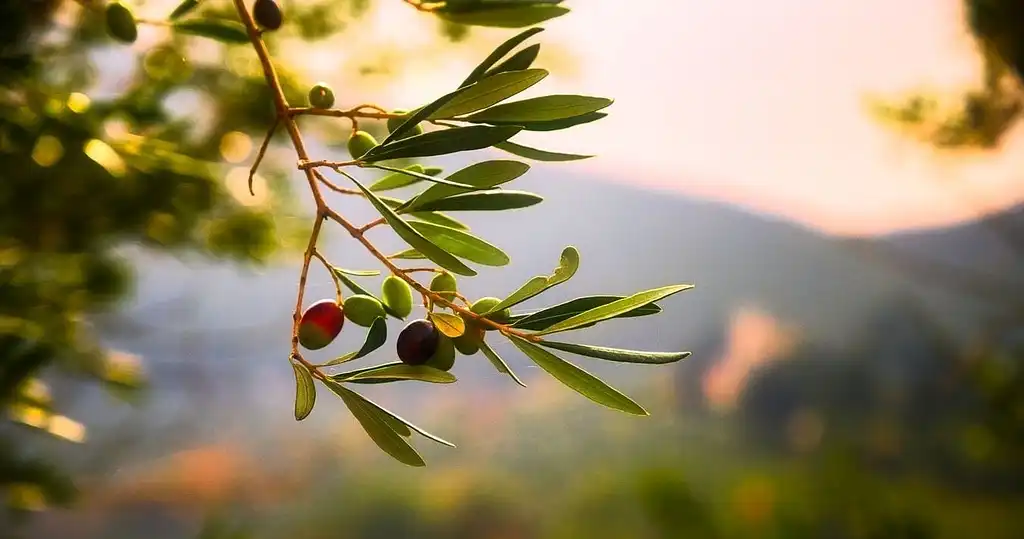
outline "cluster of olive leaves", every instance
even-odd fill
[[[406,465],[423,466],[425,462],[408,440],[414,432],[441,444],[455,446],[349,389],[350,384],[404,382],[455,383],[451,370],[457,356],[484,355],[499,372],[526,386],[486,339],[487,334],[499,334],[555,379],[599,404],[631,414],[649,415],[643,407],[585,370],[555,355],[552,350],[609,361],[642,364],[666,364],[686,358],[690,352],[652,352],[610,348],[552,340],[548,336],[619,318],[655,315],[662,311],[657,302],[693,286],[686,284],[659,287],[628,296],[590,295],[530,312],[511,312],[513,308],[574,277],[581,259],[576,248],[566,246],[553,273],[534,277],[503,298],[486,297],[471,301],[459,293],[455,275],[468,278],[478,274],[466,262],[489,266],[506,266],[511,259],[498,247],[472,234],[468,227],[445,212],[520,210],[542,202],[541,195],[504,188],[531,168],[524,162],[504,159],[481,161],[442,177],[442,168],[418,164],[396,167],[385,163],[492,148],[535,161],[572,161],[590,157],[529,148],[509,140],[522,131],[557,131],[605,118],[611,99],[577,95],[550,95],[513,101],[509,99],[543,81],[549,71],[532,67],[541,45],[537,44],[515,50],[544,29],[532,25],[569,12],[556,1],[405,2],[416,8],[462,24],[510,28],[530,27],[498,46],[452,91],[413,111],[391,111],[371,105],[348,110],[333,109],[334,91],[321,82],[309,90],[309,108],[290,107],[279,90],[278,121],[287,127],[319,208],[302,268],[293,332],[291,360],[296,382],[295,419],[302,420],[312,412],[316,399],[316,379],[339,396],[370,437],[384,451]],[[262,40],[267,32],[282,27],[284,16],[276,0],[255,0],[250,14],[242,0],[234,0],[243,24],[220,19],[189,20],[186,16],[199,2],[186,0],[171,14],[176,29],[229,42],[252,41],[271,85],[278,84]],[[316,250],[316,241],[323,222],[339,223],[389,270],[378,297],[356,281],[381,274],[378,270],[349,270],[334,265]],[[354,125],[348,146],[352,161],[314,161],[304,154],[294,117],[306,114],[347,118]],[[338,373],[324,371],[364,357],[387,343],[387,317],[405,321],[412,312],[414,290],[422,296],[427,318],[410,321],[396,338],[396,361]],[[325,204],[320,187],[365,198],[381,216],[378,220],[358,228]],[[367,328],[362,347],[323,364],[311,364],[298,349],[324,349],[339,335],[346,321]],[[306,274],[313,259],[328,267],[337,291],[336,298],[318,300],[302,310]],[[122,41],[134,41],[136,20],[123,4],[111,3],[107,13],[109,32]],[[391,255],[382,254],[365,238],[365,231],[376,226],[389,226],[410,248]],[[369,133],[358,129],[358,119],[386,121],[389,133],[379,144]],[[421,184],[429,186],[406,201],[377,193]],[[388,173],[367,186],[348,170],[375,169]],[[320,171],[332,170],[352,183],[356,189],[338,187]],[[396,261],[426,259],[439,267],[399,268]],[[434,274],[428,286],[413,279],[414,272]],[[263,144],[269,144],[276,122]]]

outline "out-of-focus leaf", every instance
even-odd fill
[[[204,37],[231,44],[238,44],[249,43],[249,38],[246,29],[241,23],[224,19],[198,19],[175,22],[172,26],[174,30],[181,33]]]
[[[199,0],[183,0],[171,13],[167,19],[174,21],[193,11],[200,4]]]
[[[542,2],[527,4],[520,2],[508,2],[503,6],[497,2],[488,2],[484,7],[461,10],[455,12],[441,11],[433,12],[439,17],[454,23],[475,26],[506,28],[521,28],[535,25],[553,18],[561,16],[569,12],[569,8]]]

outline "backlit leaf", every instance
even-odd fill
[[[294,362],[291,363],[294,372],[296,383],[296,392],[294,414],[296,420],[300,421],[306,418],[314,408],[316,393],[315,385],[310,372],[304,365]]]
[[[593,112],[576,116],[556,120],[538,121],[487,121],[483,122],[477,121],[473,123],[485,123],[495,125],[515,125],[521,127],[526,131],[530,131],[543,132],[561,130],[599,120],[609,115],[603,112]]]
[[[414,249],[410,248],[399,252],[389,256],[388,258],[395,259],[418,260],[427,258]]]
[[[439,312],[431,312],[429,316],[434,325],[441,333],[450,338],[455,338],[460,336],[464,333],[466,328],[464,320],[459,316],[447,313]]]
[[[478,65],[474,69],[460,85],[461,88],[475,82],[484,76],[487,71],[516,47],[531,37],[543,31],[543,28],[534,27],[523,31],[507,40],[497,47]]]
[[[399,362],[383,364],[347,373],[342,373],[331,377],[336,381],[357,383],[384,380],[406,380],[445,384],[457,382],[456,377],[450,373],[436,368],[423,365],[410,365]]]
[[[468,116],[464,120],[478,122],[542,122],[567,119],[595,112],[611,105],[613,100],[606,98],[576,95],[550,95],[523,100],[500,104]]]
[[[372,403],[363,397],[335,382],[328,382],[326,385],[341,398],[350,411],[370,437],[382,450],[400,462],[412,466],[423,467],[425,463],[422,458],[409,442],[391,426],[392,421]]]
[[[387,325],[386,321],[383,317],[379,317],[373,321],[359,350],[339,357],[323,365],[324,366],[332,366],[364,357],[379,348],[386,343],[387,337]]]
[[[422,181],[420,178],[398,172],[393,172],[380,178],[368,187],[372,192],[378,192],[405,187]],[[423,166],[418,164],[414,164],[406,168],[406,170],[422,173],[426,172]]]
[[[200,4],[199,0],[183,0],[171,13],[168,18],[171,21],[178,19],[194,10]]]
[[[443,185],[453,189],[457,189],[461,192],[480,190],[486,188],[477,187],[472,185],[453,182],[450,178],[440,178],[412,170],[376,164],[368,165],[368,166],[374,168],[391,171],[392,172],[405,175],[440,185]]]
[[[561,252],[559,265],[550,276],[536,276],[496,305],[485,314],[489,314],[513,306],[536,296],[546,290],[570,279],[579,268],[580,260],[579,251],[574,247],[568,246]]]
[[[591,400],[613,409],[636,415],[647,416],[648,412],[633,400],[586,371],[564,360],[526,340],[515,336],[510,336],[510,341],[536,364],[565,385]]]
[[[451,182],[473,186],[474,190],[492,188],[511,181],[524,175],[530,168],[528,164],[512,160],[490,160],[473,164],[457,171],[446,179]],[[431,186],[408,202],[404,208],[400,207],[397,211],[404,212],[418,208],[423,203],[473,191],[473,190],[438,184]]]
[[[495,147],[521,157],[538,161],[553,162],[561,162],[587,159],[594,156],[552,152],[533,148],[517,144],[510,141],[506,141],[495,145]]]
[[[459,89],[442,96],[427,105],[409,113],[403,123],[396,127],[375,149],[379,149],[396,141],[400,140],[401,136],[409,131],[460,93],[463,89]],[[369,153],[373,153],[372,149],[367,155],[363,157],[363,160],[368,161]]]
[[[378,270],[353,270],[349,269],[341,268],[335,266],[331,268],[334,272],[352,276],[365,277],[378,276],[381,272]]]
[[[589,310],[624,298],[624,296],[584,296],[525,315],[519,316],[514,316],[512,326],[518,329],[533,331],[539,331],[547,328],[557,323]],[[618,315],[619,318],[653,315],[663,311],[657,304],[651,303]]]
[[[476,125],[429,132],[405,138],[387,145],[377,145],[360,159],[365,162],[375,162],[393,159],[444,155],[486,148],[507,140],[523,129],[517,126],[493,126]]]
[[[527,47],[519,51],[507,60],[488,71],[484,76],[487,77],[506,72],[524,70],[528,70],[538,56],[541,45],[538,43]]]
[[[544,200],[540,195],[523,191],[501,190],[499,191],[475,192],[456,195],[428,202],[418,205],[416,209],[422,211],[500,211],[525,208],[538,204]]]
[[[481,352],[484,354],[496,369],[500,373],[508,374],[516,383],[522,387],[527,387],[511,369],[503,359],[485,342],[481,342],[480,347]]]
[[[679,292],[693,288],[693,285],[686,284],[662,287],[641,292],[586,311],[555,324],[538,333],[542,335],[574,329],[581,326],[595,323],[612,318],[641,306],[663,299]]]
[[[531,87],[541,81],[548,75],[548,71],[541,69],[531,69],[520,71],[508,72],[489,76],[469,86],[462,88],[461,92],[430,115],[427,119],[447,119],[481,110],[496,104]]]
[[[434,12],[439,17],[454,23],[477,26],[504,28],[521,28],[535,25],[570,12],[569,8],[543,3],[536,3],[510,7],[477,9],[470,11],[449,12],[439,11]]]
[[[171,27],[178,32],[208,38],[223,42],[236,44],[249,43],[249,38],[246,29],[241,23],[225,19],[201,19],[175,22]]]
[[[411,218],[459,230],[469,230],[469,227],[463,223],[441,212],[414,212],[416,211],[406,214]]]
[[[491,266],[504,266],[510,262],[510,257],[499,248],[467,232],[427,222],[419,222],[413,221],[408,224],[418,232],[444,250],[458,257],[480,264]]]
[[[679,361],[691,355],[689,351],[679,352],[655,352],[621,349],[551,341],[544,340],[535,344],[579,355],[611,361],[629,363],[654,364],[665,364]]]
[[[410,429],[430,440],[449,447],[456,447],[454,444],[438,436],[431,433],[376,403],[369,400],[341,386],[340,384],[334,383],[336,385],[345,389],[351,394],[357,397],[371,409],[386,421],[395,431],[401,433],[410,433]]]

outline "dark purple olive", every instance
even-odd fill
[[[283,20],[282,12],[276,0],[256,0],[253,7],[253,16],[257,24],[263,28],[269,30],[276,30],[281,27]]]
[[[440,341],[440,333],[433,323],[425,319],[420,319],[410,323],[402,330],[397,339],[397,354],[402,362],[411,365],[421,365],[425,363],[433,356],[437,349]]]

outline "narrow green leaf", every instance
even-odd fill
[[[341,268],[335,266],[331,269],[337,273],[341,273],[346,275],[362,277],[367,277],[378,276],[381,272],[378,270],[353,270],[349,269]]]
[[[372,192],[378,192],[405,187],[422,181],[420,178],[413,176],[397,172],[393,172],[380,178],[368,187]],[[426,173],[424,167],[418,164],[414,164],[406,168],[406,170],[422,173]]]
[[[426,257],[414,249],[410,248],[399,252],[389,256],[388,258],[394,259],[417,260],[426,259]]]
[[[507,40],[497,47],[478,65],[474,69],[460,85],[461,88],[473,83],[482,78],[487,71],[489,69],[520,44],[531,37],[543,31],[543,28],[538,28],[534,27],[523,31]]]
[[[503,359],[485,342],[481,342],[480,347],[481,352],[483,353],[496,369],[500,373],[508,374],[515,382],[522,387],[527,387],[511,369]]]
[[[567,119],[595,112],[611,105],[613,100],[605,98],[576,95],[550,95],[512,102],[500,104],[468,116],[464,120],[475,122],[542,122]]]
[[[631,414],[645,416],[650,415],[645,409],[628,397],[586,371],[564,360],[526,340],[515,336],[510,336],[510,341],[536,364],[565,385],[591,400],[610,408]]]
[[[491,188],[507,183],[525,174],[531,168],[528,164],[512,160],[490,160],[472,164],[454,173],[446,179],[450,182],[473,186],[473,190],[438,184],[431,186],[398,209],[399,212],[414,210],[423,203],[477,190]]]
[[[408,441],[391,426],[392,422],[370,401],[337,383],[330,382],[325,384],[342,399],[350,411],[370,437],[382,450],[400,462],[412,466],[420,467],[425,466],[425,462]]]
[[[408,380],[442,384],[453,383],[457,381],[456,377],[450,373],[436,368],[423,365],[410,365],[399,362],[394,362],[364,369],[353,373],[344,373],[332,376],[335,381],[358,383],[366,381],[391,380]]]
[[[456,256],[472,262],[485,265],[498,267],[506,265],[510,262],[510,257],[499,248],[467,232],[431,223],[413,221],[408,224],[414,229],[439,247]]]
[[[641,306],[663,299],[679,292],[693,288],[693,285],[686,284],[662,287],[641,292],[586,311],[555,324],[537,334],[541,335],[574,329],[584,325],[595,323],[612,318]]]
[[[463,90],[460,88],[436,99],[432,102],[408,114],[404,122],[388,135],[375,149],[379,149],[396,141],[400,140],[400,137],[413,128],[460,93]],[[372,150],[362,159],[365,160],[373,150]]]
[[[463,87],[457,95],[431,114],[427,119],[447,119],[481,110],[496,104],[531,87],[541,81],[548,75],[548,71],[541,69],[531,69],[520,71],[502,73],[487,77],[469,86]]]
[[[544,132],[560,130],[596,121],[609,115],[603,112],[594,112],[562,119],[543,121],[476,121],[470,123],[484,123],[494,125],[513,125],[521,127],[526,131]]]
[[[454,23],[467,25],[503,28],[521,28],[534,25],[568,13],[569,8],[548,4],[529,4],[521,6],[501,8],[477,9],[470,11],[449,12],[439,11],[433,12],[439,17]]]
[[[168,18],[169,20],[173,21],[180,18],[194,10],[200,4],[199,0],[183,0],[171,13]]]
[[[368,163],[394,159],[444,155],[486,148],[507,140],[523,129],[517,126],[494,126],[475,125],[473,126],[452,128],[438,131],[432,131],[402,139],[387,145],[379,145],[370,150],[361,160]]]
[[[460,190],[460,192],[473,191],[485,189],[487,187],[477,187],[472,185],[455,182],[447,178],[440,178],[411,170],[393,167],[377,164],[372,164],[367,166],[410,176],[421,180],[430,182],[439,185],[443,185],[450,188]]]
[[[454,256],[433,243],[418,232],[407,222],[402,219],[386,204],[364,186],[356,179],[350,178],[370,201],[395,232],[412,247],[443,268],[459,275],[468,276],[474,276],[478,273],[464,264]]]
[[[688,351],[678,352],[653,352],[623,349],[550,341],[545,340],[537,343],[538,345],[580,355],[611,361],[627,363],[652,364],[664,364],[676,362],[686,358],[692,354]]]
[[[485,314],[489,314],[513,306],[536,296],[544,291],[568,280],[575,274],[579,267],[580,261],[579,251],[574,247],[568,246],[563,249],[560,258],[559,265],[550,276],[537,276],[531,279],[517,290],[496,305]]]
[[[387,337],[387,324],[385,318],[379,317],[373,321],[373,322],[368,330],[363,343],[359,350],[339,357],[323,365],[324,366],[333,366],[364,357],[379,348],[386,343]]]
[[[517,144],[510,141],[506,141],[495,145],[495,147],[510,153],[521,157],[538,161],[551,162],[559,162],[572,161],[586,159],[593,157],[592,155],[584,155],[560,153],[547,151],[533,148]]]
[[[441,167],[435,166],[428,166],[424,167],[424,173],[432,176],[436,176],[442,173],[445,170]]]
[[[371,409],[381,417],[397,432],[405,436],[409,436],[412,430],[424,437],[440,444],[455,448],[454,444],[438,436],[431,433],[378,404],[355,393],[348,390],[339,384],[333,383],[360,399]]]
[[[447,313],[439,312],[432,312],[428,315],[435,326],[441,333],[450,338],[455,338],[460,336],[464,333],[466,328],[465,321],[459,316]]]
[[[226,43],[238,44],[249,43],[248,33],[242,24],[231,20],[223,19],[204,19],[200,20],[191,20],[176,22],[171,26],[175,31],[196,36],[205,37]]]
[[[355,282],[343,273],[338,271],[338,268],[332,267],[332,270],[335,276],[350,290],[355,294],[360,294],[369,296],[374,298],[381,302],[386,313],[396,318],[401,320],[402,318],[385,304],[384,304],[382,300],[372,293]]]
[[[532,331],[539,331],[547,328],[557,323],[589,310],[624,298],[624,296],[595,296],[581,297],[525,315],[513,317],[512,327]],[[653,302],[616,316],[621,318],[654,315],[662,312],[662,308]]]
[[[523,191],[501,190],[499,191],[476,192],[456,195],[424,203],[415,209],[422,211],[500,211],[525,208],[538,204],[543,201],[543,196]]]
[[[524,70],[528,70],[538,56],[541,45],[538,43],[527,47],[519,51],[507,60],[487,71],[484,77],[489,77],[501,73]]]
[[[463,223],[443,213],[437,212],[414,212],[416,211],[406,214],[411,218],[459,230],[469,230],[469,227]]]
[[[313,409],[315,404],[316,390],[315,385],[310,372],[304,365],[292,361],[291,364],[294,372],[296,384],[296,392],[294,412],[295,419],[299,421],[303,420],[310,414]]]

